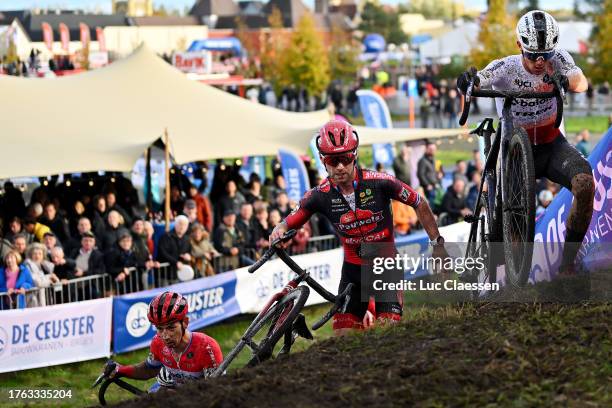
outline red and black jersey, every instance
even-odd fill
[[[396,200],[416,208],[420,203],[422,198],[411,187],[390,175],[357,167],[355,174],[355,210],[353,211],[337,186],[328,178],[323,183],[307,192],[301,200],[298,206],[285,220],[290,229],[300,228],[314,213],[320,213],[327,217],[334,226],[339,235],[344,248],[345,262],[356,264],[361,264],[360,249],[360,243],[383,242],[394,242],[391,200]]]
[[[217,342],[211,337],[199,332],[191,332],[190,342],[177,361],[172,354],[172,351],[168,348],[156,333],[150,345],[150,353],[146,361],[147,367],[157,368],[163,365],[173,381],[178,385],[202,377],[207,377],[220,365],[223,359],[221,350]]]

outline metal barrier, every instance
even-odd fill
[[[290,255],[296,255],[317,252],[334,249],[340,247],[340,242],[339,238],[335,235],[326,235],[322,236],[311,237],[306,244],[305,248],[299,249],[294,248],[290,247],[288,251]]]
[[[159,268],[153,268],[148,270],[133,268],[128,268],[131,274],[122,281],[117,281],[108,274],[95,275],[72,279],[65,283],[60,283],[44,288],[34,288],[27,290],[25,295],[10,294],[6,292],[0,293],[0,310],[14,309],[21,307],[32,307],[59,304],[105,297],[130,293],[155,288],[164,287],[178,282],[177,276],[168,263],[162,263]],[[303,251],[289,250],[290,254],[295,255],[323,251],[340,247],[340,242],[337,236],[333,235],[311,237]],[[213,258],[212,263],[215,273],[222,273],[240,267],[248,265],[248,260],[237,256],[221,256]],[[260,256],[259,252],[253,248],[246,248],[242,255],[255,262]],[[194,279],[201,276],[197,271]]]
[[[146,270],[142,268],[128,268],[129,274],[124,280],[120,281],[114,280],[114,293],[118,295],[140,291],[155,288],[163,287],[179,282],[175,275],[173,275],[169,263],[162,263],[159,268],[153,268]]]
[[[5,310],[39,306],[41,302],[39,301],[45,299],[46,292],[46,288],[37,288],[39,287],[26,290],[24,295],[17,292],[10,294],[7,292],[0,292],[0,310]],[[42,305],[44,307],[44,301]]]
[[[107,274],[100,274],[72,279],[64,283],[60,283],[44,288],[46,291],[46,304],[57,304],[68,303],[76,301],[88,300],[111,296],[111,277]]]

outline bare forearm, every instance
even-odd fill
[[[572,75],[568,78],[569,82],[569,90],[574,93],[578,93],[585,92],[588,87],[588,81],[585,76],[581,73]]]
[[[420,203],[415,209],[418,218],[428,235],[431,240],[436,239],[440,235],[436,221],[433,213],[429,205],[425,199],[422,199]]]

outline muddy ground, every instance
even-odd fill
[[[364,406],[368,407],[407,406],[431,407],[454,406],[494,406],[533,407],[559,406],[582,407],[612,406],[612,366],[611,327],[612,303],[549,304],[491,303],[470,303],[466,304],[413,308],[400,325],[318,342],[305,352],[292,354],[284,359],[266,362],[255,368],[241,370],[223,378],[199,382],[185,386],[175,393],[166,392],[119,404],[123,407],[313,407]]]

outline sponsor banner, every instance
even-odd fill
[[[210,53],[205,51],[199,51],[195,52],[175,52],[172,57],[172,64],[178,69],[183,72],[189,73],[208,74],[212,72],[211,68],[212,64],[212,58]]]
[[[98,43],[99,51],[101,52],[105,52],[107,51],[106,46],[105,37],[103,28],[99,27],[96,27],[95,32],[96,30],[96,36]]]
[[[327,171],[323,163],[322,163],[316,143],[316,139],[318,135],[318,133],[311,139],[310,146],[310,147],[314,160],[318,172],[323,178],[323,175],[327,174]]]
[[[59,305],[1,312],[0,331],[0,373],[76,362],[110,356],[112,305],[112,298],[106,298]]]
[[[307,171],[303,162],[299,156],[294,153],[284,149],[279,149],[279,154],[283,176],[285,180],[287,194],[290,200],[293,200],[299,202],[303,195],[310,189],[310,185]]]
[[[90,31],[88,26],[84,23],[79,23],[80,39],[83,48],[85,48],[88,46],[90,39]]]
[[[53,31],[51,27],[46,21],[41,24],[42,28],[43,36],[43,40],[47,48],[51,51],[53,51]]]
[[[256,313],[260,312],[272,295],[282,290],[287,283],[295,277],[295,273],[280,259],[272,259],[251,275],[246,268],[236,269],[236,296],[242,313]],[[332,294],[336,294],[340,280],[343,258],[343,248],[310,254],[298,255],[291,257],[295,262],[309,273],[311,277]],[[312,289],[306,305],[312,305],[328,302]]]
[[[236,315],[241,312],[236,299],[236,276],[234,272],[227,272],[211,277],[198,279],[161,288],[115,297],[113,304],[113,353],[121,353],[141,348],[148,347],[155,334],[155,329],[150,323],[147,317],[149,302],[157,295],[165,291],[174,291],[180,293],[187,298],[189,309],[189,329],[194,330],[204,327]]]
[[[187,51],[192,52],[207,50],[205,51],[233,52],[239,55],[242,51],[242,47],[241,43],[239,39],[234,37],[227,37],[223,38],[210,38],[199,40],[194,40]]]
[[[69,51],[70,35],[69,30],[65,23],[59,23],[59,28],[61,44],[62,50],[63,50],[68,53]]]
[[[581,264],[591,271],[612,263],[612,254],[602,249],[605,243],[612,243],[612,128],[610,128],[588,157],[593,173],[595,185],[595,195],[591,222],[577,257],[577,263]],[[531,282],[552,279],[551,271],[556,271],[561,261],[566,230],[565,222],[571,208],[573,199],[571,192],[564,187],[557,195],[547,209],[536,221],[534,242],[545,242],[544,250],[534,254],[530,278]]]
[[[390,114],[386,103],[382,97],[374,91],[368,90],[358,90],[357,95],[359,99],[360,107],[363,114],[365,123],[367,127],[380,128],[392,128],[392,123]],[[387,169],[392,168],[394,156],[393,147],[391,143],[374,143],[372,146],[374,163],[375,167],[379,162]]]

